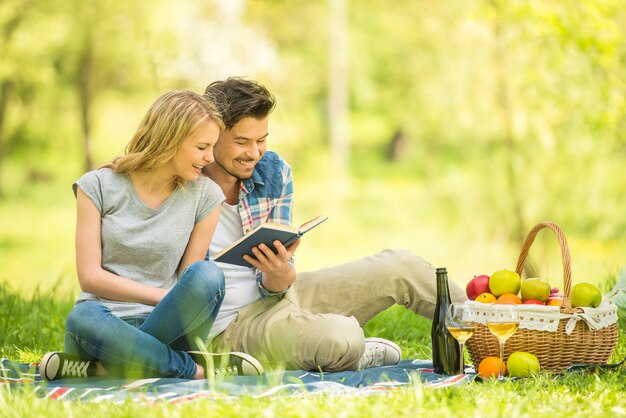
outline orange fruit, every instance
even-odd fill
[[[480,363],[478,367],[478,374],[484,378],[497,377],[499,372],[500,366],[500,357],[487,356]],[[502,366],[503,366],[503,376],[506,372],[506,362],[504,362]]]
[[[522,304],[522,300],[517,296],[514,294],[510,293],[506,293],[497,298],[496,302],[494,303],[501,304]]]
[[[483,303],[488,303],[486,304],[492,303],[496,301],[496,297],[493,294],[489,293],[483,293],[476,297],[475,301]]]
[[[563,299],[561,298],[549,298],[546,303],[546,306],[562,306],[563,302]]]

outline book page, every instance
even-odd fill
[[[317,217],[312,219],[313,220],[308,221],[301,225],[299,229],[299,233],[302,234],[306,232],[316,226],[328,219],[328,217],[323,215],[321,215]]]

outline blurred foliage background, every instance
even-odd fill
[[[303,271],[369,254],[388,247],[407,247],[438,266],[448,266],[451,276],[462,286],[473,276],[515,266],[523,237],[537,221],[552,219],[563,228],[571,246],[574,281],[598,281],[615,275],[624,263],[626,218],[624,209],[626,144],[626,4],[621,0],[419,0],[391,2],[380,0],[215,0],[211,1],[173,0],[88,1],[70,0],[1,0],[0,5],[0,284],[28,291],[36,287],[58,287],[76,293],[73,244],[75,205],[70,186],[83,172],[120,155],[146,109],[157,96],[170,89],[190,89],[201,93],[209,82],[231,76],[245,76],[267,85],[279,102],[271,120],[270,147],[290,161],[296,177],[296,224],[323,212],[332,219],[305,239],[296,261]],[[532,274],[548,278],[557,287],[561,281],[561,262],[557,241],[544,231],[531,249]]]

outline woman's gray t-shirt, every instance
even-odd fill
[[[177,188],[156,210],[146,206],[138,196],[128,175],[116,172],[108,168],[103,168],[84,174],[73,186],[74,194],[78,186],[94,204],[101,214],[102,268],[112,273],[150,286],[169,289],[175,285],[177,278],[177,270],[195,225],[221,204],[224,200],[224,196],[219,186],[205,176]],[[75,303],[91,300],[102,301],[116,316],[123,317],[149,314],[154,307],[140,303],[112,301],[100,298],[90,293],[82,292]]]

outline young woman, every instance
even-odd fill
[[[73,186],[77,201],[76,256],[78,279],[82,291],[66,322],[65,352],[47,352],[40,364],[40,374],[45,380],[103,375],[172,377],[202,379],[207,373],[261,374],[263,369],[256,359],[243,353],[208,354],[198,352],[209,332],[224,297],[224,274],[215,264],[204,260],[214,231],[224,197],[219,187],[201,174],[202,168],[213,160],[213,147],[224,125],[214,104],[197,94],[187,91],[173,91],[163,95],[151,106],[127,147],[125,154],[109,165],[85,174]]]

